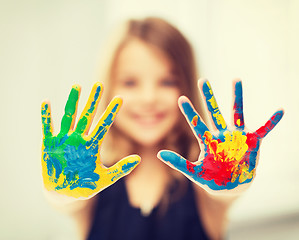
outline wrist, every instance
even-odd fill
[[[60,194],[54,191],[48,191],[48,190],[44,188],[44,191],[43,191],[46,198],[50,205],[54,207],[56,209],[61,212],[70,213],[74,213],[80,210],[87,205],[88,200],[80,200],[73,197],[68,196]]]

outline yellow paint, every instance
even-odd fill
[[[197,126],[198,121],[198,117],[199,116],[195,115],[192,120],[191,122],[193,126]]]
[[[236,123],[239,127],[241,123],[240,120],[240,119],[237,119]]]
[[[243,164],[241,168],[240,167],[241,171],[239,179],[239,182],[242,183],[248,179],[252,179],[254,174],[254,171],[256,170],[253,170],[249,172],[249,166],[244,163]]]
[[[69,186],[59,190],[54,189],[63,183],[65,179],[65,175],[61,173],[57,183],[53,182],[53,178],[45,177],[43,179],[45,188],[49,191],[55,191],[58,193],[76,198],[87,198],[104,189],[111,185],[121,177],[125,175],[129,174],[130,171],[125,173],[122,170],[122,166],[128,163],[131,163],[137,161],[139,164],[140,160],[140,156],[129,156],[123,160],[121,164],[116,164],[110,168],[107,168],[100,163],[100,161],[97,161],[95,173],[99,174],[100,178],[96,183],[97,185],[96,189],[82,188],[79,187],[71,190]],[[43,176],[48,176],[46,162],[42,160],[42,172]],[[54,168],[53,176],[55,176],[55,170]]]
[[[225,162],[229,162],[230,169],[226,169],[231,171],[232,175],[231,182],[234,182],[240,175],[239,182],[241,183],[249,179],[253,178],[254,173],[255,169],[249,172],[249,165],[243,161],[245,154],[248,149],[246,142],[247,137],[239,131],[235,131],[231,132],[227,131],[224,133],[225,141],[220,143],[216,140],[214,140],[212,134],[209,132],[205,132],[204,137],[205,135],[205,144],[209,147],[210,151],[214,156],[215,161]]]
[[[213,96],[207,101],[209,101],[213,109],[218,109],[218,105],[214,96]]]
[[[104,125],[104,120],[109,116],[107,115],[111,114],[113,108],[118,104],[116,112],[114,113],[113,120],[116,116],[116,114],[119,110],[123,102],[124,101],[120,98],[114,98],[109,104],[102,116],[97,125],[90,135],[85,137],[86,142],[87,141],[90,141],[96,134],[99,128],[99,127]],[[101,144],[104,139],[104,136],[101,140],[100,138],[98,144],[101,145]],[[107,129],[108,131],[108,127],[106,127]]]
[[[206,81],[206,83],[209,89],[210,94],[213,95],[213,94],[210,83],[208,82],[210,81]]]
[[[224,119],[219,110],[215,97],[214,97],[211,89],[209,84],[208,84],[210,89],[211,90],[209,90],[212,96],[209,100],[208,98],[208,103],[209,101],[213,109],[213,113],[212,111],[211,113],[216,120],[217,124],[222,126],[223,129],[226,128],[226,124]]]
[[[213,113],[214,118],[215,117],[217,124],[222,126],[223,130],[224,129],[226,128],[226,124],[224,119],[219,110],[217,112]]]
[[[110,168],[106,168],[101,162],[99,152],[95,154],[96,162],[96,166],[94,172],[99,175],[99,180],[91,183],[95,184],[96,189],[91,189],[87,187],[77,187],[71,190],[70,187],[79,178],[68,181],[67,176],[62,172],[57,179],[54,166],[51,176],[49,177],[47,163],[51,157],[59,158],[61,166],[63,165],[67,165],[67,160],[65,154],[65,150],[66,144],[76,147],[82,144],[87,147],[91,147],[90,141],[100,149],[103,139],[122,104],[122,98],[115,98],[110,103],[95,128],[90,135],[86,136],[87,133],[93,119],[95,108],[96,110],[101,93],[100,91],[98,98],[95,95],[99,89],[100,83],[96,83],[94,86],[88,101],[79,121],[77,126],[79,130],[80,134],[77,133],[77,127],[75,131],[71,130],[67,133],[65,135],[69,141],[67,143],[56,146],[54,140],[61,136],[52,136],[51,114],[45,103],[42,104],[42,119],[44,134],[42,149],[42,174],[45,188],[49,191],[54,191],[60,194],[76,198],[89,198],[112,184],[121,177],[130,173],[140,162],[140,156],[134,155],[125,158]],[[76,112],[77,108],[80,87],[78,85],[74,85],[68,101],[66,107],[70,108],[69,112],[73,111],[74,104],[76,104]],[[73,120],[76,114],[71,116]],[[63,184],[68,184],[67,186],[63,186]],[[65,170],[65,166],[61,167]]]
[[[96,110],[99,103],[100,97],[101,99],[103,86],[100,82],[98,82],[94,84],[86,105],[81,114],[80,119],[84,119],[86,120],[85,124],[82,124],[83,129],[85,129],[84,133],[87,133],[93,120],[94,115]],[[95,99],[94,99],[98,91],[99,91],[98,96],[95,102]],[[100,92],[99,90],[100,87]]]
[[[42,111],[42,118],[44,118],[45,124],[42,124],[43,131],[45,131],[45,125],[49,126],[48,127],[48,131],[51,133],[53,132],[53,128],[51,122],[51,115],[50,106],[47,104],[49,103],[43,102],[41,107]]]

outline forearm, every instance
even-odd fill
[[[227,227],[228,223],[228,212],[232,204],[237,197],[237,195],[233,196],[218,196],[212,195],[206,192],[206,191],[195,185],[197,196],[197,202],[200,214],[201,220],[206,231],[210,238],[214,240],[219,240],[223,239],[226,234]]]
[[[44,189],[45,196],[48,201],[54,208],[60,212],[69,216],[74,220],[76,230],[78,235],[78,239],[86,239],[91,225],[93,208],[97,197],[92,198],[87,200],[78,200],[71,197],[66,196],[59,194],[55,192],[50,192]]]
[[[58,210],[58,211],[71,216],[79,212],[83,209],[85,209],[88,204],[89,204],[90,200],[79,200],[75,198],[59,194],[59,193],[53,191],[49,191],[45,189],[44,190],[44,194],[47,200],[52,207]]]

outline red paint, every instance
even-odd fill
[[[194,173],[195,173],[194,167],[196,166],[196,165],[189,161],[186,161],[187,169],[189,172]]]
[[[222,152],[218,153],[218,154],[220,158],[221,159],[223,160],[221,161],[226,161],[227,157],[227,155],[224,150]]]
[[[210,141],[210,146],[213,153],[214,154],[216,154],[218,143],[217,141],[212,141],[211,143]]]
[[[249,151],[247,151],[244,156],[244,158],[240,163],[240,165],[244,163],[247,165],[249,165],[250,161],[250,156],[251,152]]]
[[[258,141],[257,137],[255,133],[247,133],[246,136],[247,136],[246,143],[248,145],[249,149],[255,148],[257,147],[257,143]]]
[[[234,122],[235,126],[240,126],[238,127],[244,126],[244,122],[242,118],[242,115],[236,112],[234,114]],[[240,120],[240,122],[238,125],[237,120]]]
[[[264,126],[260,128],[256,131],[256,134],[261,138],[263,138],[268,132],[266,127]]]
[[[206,144],[208,149],[207,150],[207,154],[208,154],[203,162],[202,167],[202,171],[200,172],[200,176],[204,179],[209,181],[214,180],[215,183],[220,186],[227,185],[228,182],[231,182],[232,177],[232,173],[235,171],[235,167],[236,165],[235,161],[229,160],[226,152],[224,151],[220,152],[216,154],[219,141],[213,139],[211,134],[206,132],[204,135]]]
[[[275,117],[276,118],[277,116],[275,115],[271,117],[271,119],[267,121],[265,125],[259,128],[256,132],[260,138],[262,138],[266,136],[275,126],[276,125],[272,123],[276,121]]]
[[[245,125],[244,124],[243,115],[240,113],[236,111],[237,107],[237,104],[235,103],[233,108],[234,110],[234,122],[235,126],[241,127]],[[240,122],[238,125],[237,120],[240,120]]]
[[[219,161],[219,159],[215,159],[213,154],[209,154],[208,155],[203,163],[202,169],[203,169],[200,174],[202,178],[208,181],[214,180],[215,183],[220,186],[227,185],[228,182],[231,182],[232,174],[232,173],[234,169],[235,163],[231,161]]]
[[[194,116],[191,122],[194,127],[197,126],[198,120],[198,116],[196,116],[198,115]]]
[[[246,143],[249,149],[241,159],[237,160],[233,157],[229,157],[228,153],[225,149],[220,152],[217,152],[218,144],[222,143],[219,139],[215,140],[210,132],[205,132],[204,137],[204,142],[207,147],[206,154],[207,154],[201,166],[202,171],[199,174],[200,177],[208,181],[213,181],[219,186],[226,186],[228,183],[233,182],[243,173],[244,167],[250,165],[250,159],[251,153],[255,151],[259,144],[259,139],[256,133],[247,133],[246,137]]]

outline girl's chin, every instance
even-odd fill
[[[133,139],[133,142],[135,142],[135,144],[140,145],[138,146],[150,148],[159,146],[162,141],[162,137],[161,139],[145,139],[147,140],[141,139]]]

